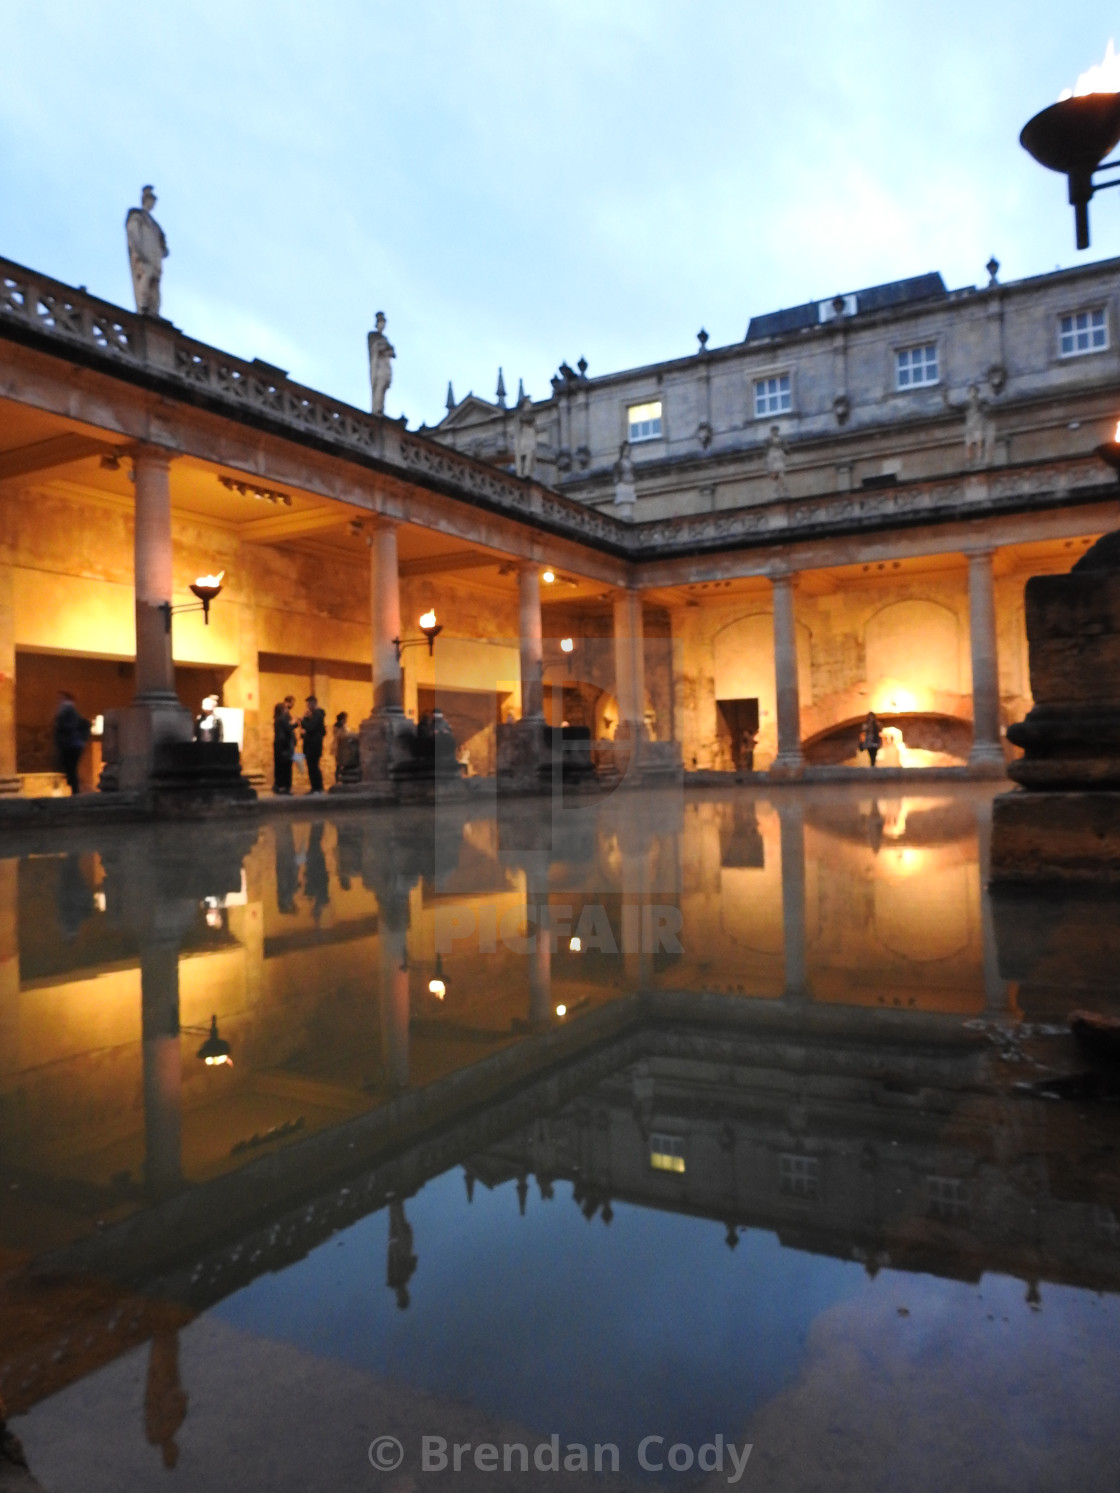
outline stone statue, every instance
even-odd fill
[[[766,467],[771,479],[775,495],[785,496],[787,492],[786,477],[787,463],[785,446],[778,425],[771,425],[766,454]]]
[[[151,212],[157,201],[152,185],[142,187],[142,207],[130,209],[126,217],[126,237],[137,309],[140,314],[156,316],[160,315],[160,286],[163,259],[167,257],[169,252],[165,236]]]
[[[991,466],[994,457],[995,437],[994,422],[987,410],[985,402],[981,399],[978,386],[973,384],[969,390],[965,416],[965,456],[967,466]]]
[[[385,335],[386,315],[380,311],[375,316],[375,329],[367,335],[373,414],[383,415],[386,395],[391,382],[392,374],[391,363],[396,351]]]
[[[519,477],[533,478],[537,451],[537,439],[536,416],[533,410],[531,396],[523,393],[518,402],[514,441],[516,473]]]
[[[630,441],[624,441],[620,447],[619,456],[614,469],[614,504],[619,517],[629,520],[633,518],[636,490],[634,468],[630,452]]]

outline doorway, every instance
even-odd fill
[[[722,724],[729,739],[729,749],[735,771],[753,771],[754,750],[759,728],[759,698],[747,698],[716,700]]]

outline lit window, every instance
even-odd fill
[[[819,1190],[819,1160],[815,1157],[792,1153],[780,1154],[780,1191],[788,1195],[810,1198],[817,1198]]]
[[[662,405],[661,400],[628,407],[629,441],[636,442],[657,439],[662,436]]]
[[[1060,352],[1063,357],[1080,355],[1106,349],[1108,345],[1106,313],[1104,307],[1059,317],[1060,337]]]
[[[684,1146],[684,1137],[659,1133],[652,1133],[650,1139],[650,1164],[653,1169],[681,1173],[685,1173]]]
[[[899,350],[896,354],[897,388],[901,390],[926,385],[936,384],[939,380],[937,344],[927,344],[922,346]]]
[[[791,394],[789,373],[755,381],[755,414],[757,418],[778,414],[789,413],[791,409]]]

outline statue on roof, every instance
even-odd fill
[[[386,395],[392,379],[392,360],[395,356],[395,351],[385,334],[386,317],[384,311],[377,311],[375,319],[375,329],[369,333],[367,338],[372,402],[371,407],[374,414],[383,416]]]
[[[766,451],[766,467],[776,496],[786,496],[788,491],[786,482],[787,462],[786,450],[779,425],[771,425]]]
[[[537,435],[536,416],[533,409],[531,397],[522,390],[517,405],[514,444],[516,470],[518,477],[533,478],[537,452]]]
[[[995,452],[995,425],[986,403],[981,397],[979,387],[973,383],[968,390],[968,402],[965,409],[965,428],[964,432],[966,465],[970,467],[986,467],[992,465]]]
[[[157,200],[152,185],[142,187],[141,206],[131,208],[126,216],[126,238],[137,309],[140,314],[156,316],[160,315],[160,286],[163,259],[168,256],[169,251],[163,230],[151,214]]]

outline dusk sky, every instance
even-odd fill
[[[903,3],[880,0],[766,5],[753,0],[353,0],[336,3],[40,3],[7,14],[0,57],[0,254],[131,307],[123,218],[145,181],[154,183],[171,252],[163,278],[163,313],[185,332],[244,357],[262,356],[307,384],[367,407],[365,335],[382,308],[398,355],[386,411],[433,424],[442,414],[447,383],[492,397],[499,364],[512,397],[519,377],[540,398],[559,362],[587,356],[592,375],[690,353],[702,325],[716,346],[741,339],[751,314],[936,269],[951,287],[985,281],[984,263],[993,252],[1009,280],[1120,252],[1120,192],[1098,197],[1092,207],[1093,248],[1078,256],[1064,180],[1036,166],[1017,144],[1021,125],[1102,56],[1120,13],[1099,0]]]

